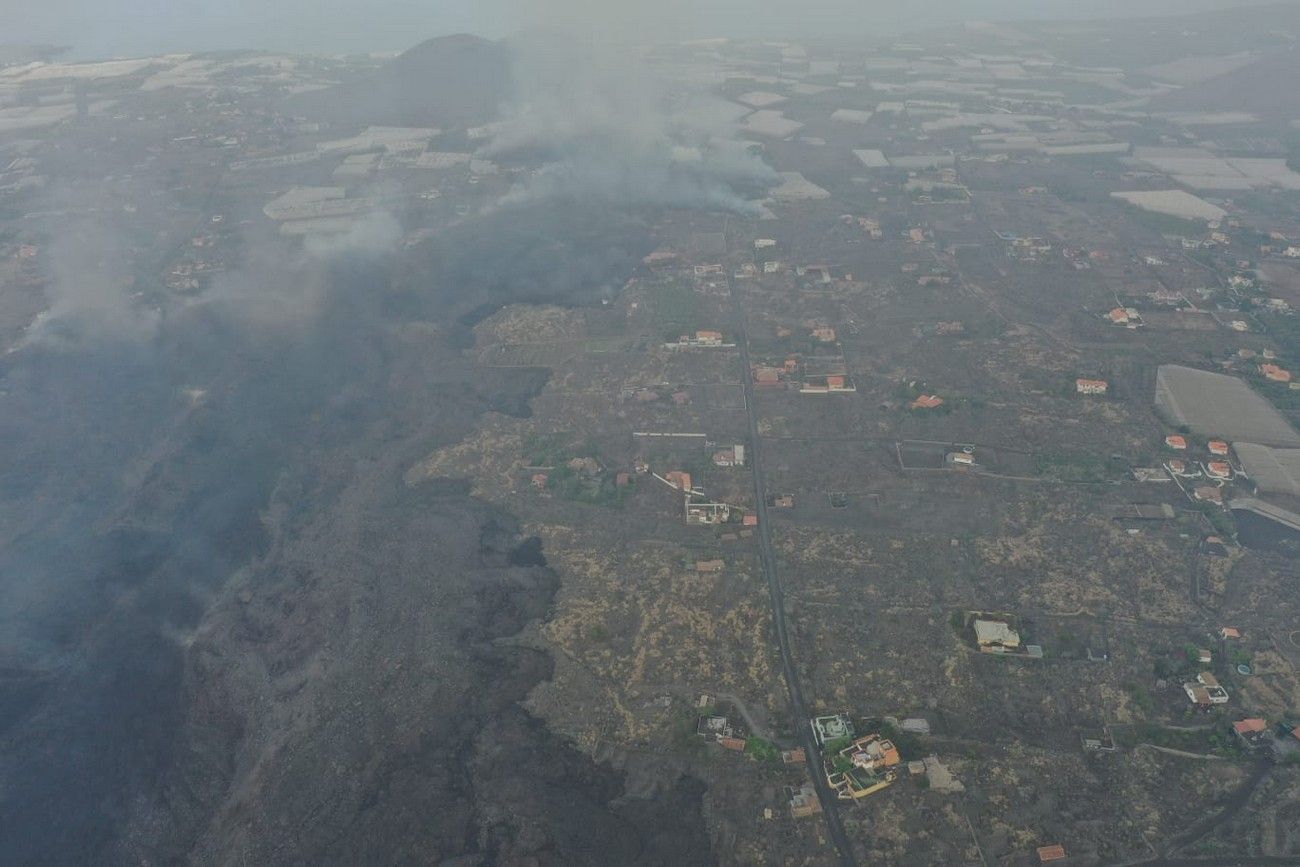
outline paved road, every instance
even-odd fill
[[[776,568],[766,502],[767,498],[762,463],[763,452],[759,436],[744,306],[740,301],[733,279],[731,289],[733,299],[737,299],[740,335],[738,341],[742,365],[742,382],[749,438],[751,444],[749,462],[754,479],[761,561],[769,588],[770,605],[793,715],[798,735],[808,757],[811,776],[818,795],[831,839],[838,850],[841,863],[849,867],[856,864],[852,846],[846,835],[839,812],[838,798],[828,785],[820,769],[819,754],[809,723],[810,718],[797,669],[794,665],[784,609],[783,594]]]

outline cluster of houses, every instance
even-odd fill
[[[766,362],[754,364],[751,371],[754,384],[758,387],[771,388],[789,385],[797,387],[802,394],[852,393],[857,390],[848,371],[846,361],[838,347],[836,330],[831,326],[820,324],[812,327],[808,335],[813,344],[819,344],[813,351],[804,353],[791,352],[778,363]],[[779,338],[791,336],[791,329],[781,327],[777,332]]]
[[[899,746],[886,734],[878,730],[859,734],[848,715],[842,713],[815,717],[810,722],[813,738],[821,754],[823,771],[828,786],[840,800],[855,802],[881,791],[896,782],[905,767],[910,776],[924,776],[931,791],[953,793],[964,792],[964,786],[935,756],[904,762]],[[802,791],[789,790],[791,814],[797,817],[819,811],[804,795],[813,788],[807,785]],[[913,735],[929,735],[930,721],[919,717],[902,720],[898,725],[902,732]]]
[[[696,487],[690,472],[674,469],[662,475],[650,473],[657,479],[669,487],[683,493],[685,523],[694,526],[719,526],[739,520],[742,535],[749,535],[758,524],[757,515],[724,502],[716,502],[709,499],[702,488]],[[713,460],[720,466],[743,466],[745,455],[744,445],[736,445],[729,449],[716,452]]]
[[[1165,461],[1164,468],[1174,479],[1191,483],[1188,493],[1193,500],[1223,505],[1223,485],[1236,479],[1243,471],[1231,461],[1231,447],[1227,441],[1220,439],[1210,439],[1204,444],[1208,457],[1198,460],[1191,460],[1181,457],[1171,457]],[[1164,441],[1166,448],[1174,452],[1187,452],[1189,448],[1188,438],[1181,434],[1170,434]],[[1196,484],[1196,480],[1204,480],[1204,484]]]

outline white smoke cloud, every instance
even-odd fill
[[[304,244],[306,251],[317,258],[351,253],[377,254],[391,251],[402,237],[404,231],[399,221],[387,211],[377,210],[364,215],[354,222],[347,232],[337,235],[308,236]]]
[[[758,203],[745,197],[742,190],[776,183],[776,174],[745,143],[734,140],[726,114],[708,110],[719,103],[698,93],[669,93],[649,68],[617,43],[555,31],[530,33],[513,41],[514,92],[495,135],[479,154],[489,160],[520,155],[542,158],[543,166],[509,193],[503,203],[508,205],[550,198],[590,199],[608,203],[643,204],[728,210],[748,214],[759,214]]]
[[[45,281],[44,292],[50,305],[29,327],[16,348],[38,346],[49,349],[69,350],[114,343],[147,343],[156,334],[161,318],[160,312],[136,297],[127,241],[114,229],[110,214],[96,216],[83,216],[70,221],[51,240],[42,258]]]

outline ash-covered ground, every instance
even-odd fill
[[[620,284],[647,244],[635,220],[597,212],[523,208],[475,221],[433,242],[394,254],[342,253],[245,274],[249,285],[310,287],[291,319],[251,316],[241,297],[176,310],[132,341],[83,340],[74,323],[55,345],[31,345],[5,359],[0,564],[7,668],[0,698],[0,861],[9,864],[703,863],[710,860],[698,782],[684,777],[650,798],[623,799],[622,775],[585,757],[547,731],[518,704],[552,669],[548,655],[511,641],[529,622],[545,616],[558,582],[535,542],[521,537],[511,517],[472,499],[465,481],[450,479],[414,494],[402,481],[403,470],[431,449],[468,435],[484,412],[525,415],[547,372],[478,369],[461,354],[470,322],[513,300],[582,303]]]

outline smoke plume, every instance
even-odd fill
[[[757,193],[776,182],[775,172],[742,142],[735,140],[728,124],[704,120],[710,113],[698,111],[699,94],[669,92],[646,65],[606,42],[552,32],[535,32],[517,38],[513,44],[514,90],[495,134],[479,154],[486,159],[516,160],[536,166],[528,178],[511,191],[502,204],[514,205],[537,200],[566,199],[617,205],[652,205],[723,210],[750,215],[759,213],[758,203],[746,193]]]

